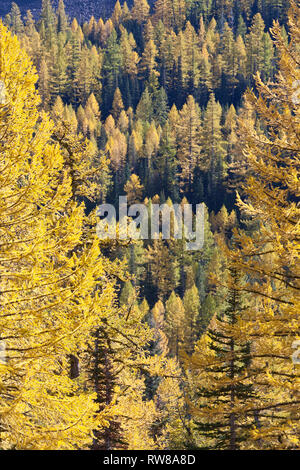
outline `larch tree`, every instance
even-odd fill
[[[181,66],[183,77],[184,78],[183,82],[190,94],[194,94],[197,88],[199,83],[200,73],[200,51],[198,47],[198,38],[195,30],[189,21],[187,24],[183,34],[184,47],[181,54]]]
[[[130,205],[138,203],[140,203],[142,198],[143,190],[144,189],[142,185],[141,184],[140,179],[137,175],[133,174],[132,174],[130,178],[126,184],[124,188],[124,190],[126,193],[128,200],[128,204]]]
[[[146,43],[144,51],[142,55],[142,57],[140,65],[140,69],[143,74],[145,77],[145,79],[148,79],[153,75],[151,74],[158,75],[158,73],[156,69],[156,60],[158,52],[157,48],[153,40],[150,40],[150,41]]]
[[[247,56],[245,44],[243,39],[241,35],[238,35],[236,39],[234,48],[235,50],[235,55],[236,65],[238,72],[239,73],[245,76],[246,76],[247,58]]]
[[[178,158],[181,169],[180,174],[180,179],[182,188],[189,189],[193,181],[193,172],[197,164],[200,155],[201,147],[201,138],[202,132],[200,106],[195,102],[194,98],[190,95],[179,114],[178,124],[176,126],[178,134],[179,145],[178,154]]]
[[[112,311],[113,288],[106,278],[106,266],[100,253],[96,236],[91,233],[88,239],[84,240],[84,207],[72,201],[72,181],[70,170],[65,165],[63,153],[58,145],[51,142],[53,124],[44,112],[39,112],[40,98],[35,88],[37,77],[27,56],[22,50],[16,37],[12,37],[0,22],[0,79],[3,90],[0,107],[0,127],[1,141],[0,160],[1,222],[0,227],[1,249],[1,306],[0,321],[1,341],[5,343],[6,359],[0,370],[1,393],[0,398],[1,448],[30,449],[64,449],[85,448],[91,440],[91,430],[103,423],[103,414],[98,414],[93,394],[82,390],[77,381],[69,377],[69,356],[88,343],[90,332],[107,312]]]
[[[114,25],[116,27],[119,25],[120,21],[122,18],[122,8],[120,3],[119,0],[117,0],[113,11],[112,16],[111,18]]]
[[[125,22],[130,20],[131,18],[131,13],[128,6],[127,2],[126,1],[123,3],[122,10],[122,20]]]
[[[28,10],[24,19],[25,24],[25,28],[24,32],[25,34],[19,36],[21,43],[22,47],[24,47],[32,59],[34,66],[38,67],[40,62],[42,53],[41,42],[40,36],[36,28],[36,24],[32,14],[30,10]]]
[[[10,28],[13,33],[18,35],[21,34],[24,30],[24,25],[22,19],[20,10],[18,6],[15,2],[12,2],[12,7],[9,16],[9,24]]]
[[[119,88],[116,88],[114,95],[114,97],[112,107],[112,113],[111,113],[115,120],[116,121],[118,120],[121,113],[124,108],[124,106],[121,92]]]
[[[194,284],[191,288],[187,289],[184,295],[183,301],[185,313],[184,328],[184,348],[187,353],[190,354],[193,352],[195,343],[197,339],[197,323],[200,310],[200,304],[199,293],[197,288]]]
[[[296,360],[298,355],[295,341],[299,339],[299,167],[299,118],[300,110],[298,94],[299,73],[299,46],[300,32],[299,28],[300,10],[294,1],[289,16],[290,42],[287,46],[278,23],[274,24],[272,32],[280,62],[280,69],[275,83],[264,85],[258,73],[256,77],[257,96],[254,92],[249,91],[246,96],[247,105],[257,116],[264,133],[256,127],[240,123],[243,135],[244,156],[249,166],[249,173],[243,186],[243,193],[239,196],[238,203],[241,211],[251,220],[256,222],[257,229],[249,233],[235,232],[235,249],[227,252],[237,269],[246,274],[249,280],[245,289],[257,298],[256,308],[247,310],[247,334],[251,333],[255,341],[255,350],[253,358],[256,362],[260,375],[259,383],[266,385],[261,390],[261,401],[256,411],[260,418],[260,423],[254,433],[254,438],[262,444],[263,448],[299,448],[299,366]]]
[[[154,122],[152,121],[150,126],[146,133],[145,138],[145,143],[144,147],[145,151],[145,158],[147,159],[147,163],[148,169],[151,169],[152,165],[152,158],[157,152],[158,151],[160,138],[156,127]]]
[[[135,49],[136,49],[136,43],[132,34],[127,32],[125,28],[121,27],[121,36],[120,40],[121,58],[122,68],[125,74],[132,78],[136,76],[138,72],[138,64],[140,60],[139,56]]]
[[[157,354],[161,356],[166,356],[169,350],[168,347],[168,340],[165,333],[166,328],[165,321],[165,309],[164,305],[160,299],[154,306],[151,312],[151,317],[150,324],[152,328],[153,328],[155,332],[154,337],[154,341],[152,347],[152,353]]]
[[[179,358],[179,354],[184,342],[184,325],[185,315],[184,306],[182,301],[180,297],[173,291],[166,302],[166,332],[169,344],[169,354],[173,357]]]
[[[168,120],[163,128],[159,150],[155,165],[158,170],[163,181],[163,184],[166,194],[172,198],[172,200],[177,201],[179,198],[177,185],[174,185],[174,182],[177,182],[177,164],[176,151],[174,139],[172,134],[170,125]]]
[[[57,12],[57,29],[58,33],[66,33],[66,31],[68,27],[68,19],[65,10],[64,0],[59,0],[59,2]]]
[[[174,24],[174,18],[173,14],[172,1],[170,0],[158,0],[155,2],[155,6],[154,21],[157,23],[160,19],[166,28],[171,28]]]
[[[149,265],[149,269],[152,275],[152,282],[158,297],[164,301],[178,284],[178,264],[173,253],[170,252],[169,247],[165,244],[163,240],[159,239],[160,240],[154,240],[153,245],[148,247],[147,254]]]
[[[176,33],[177,33],[183,28],[186,21],[186,1],[184,0],[173,0],[172,3],[173,14],[174,28]]]
[[[87,382],[92,384],[96,392],[96,401],[99,405],[99,409],[106,413],[107,419],[107,426],[94,431],[93,449],[97,450],[130,449],[134,448],[143,449],[148,445],[155,447],[150,434],[151,425],[155,415],[154,405],[151,400],[145,400],[145,379],[141,372],[150,370],[144,352],[147,345],[152,339],[153,333],[147,324],[142,322],[144,313],[138,306],[135,288],[127,281],[120,297],[121,307],[117,309],[117,315],[107,315],[95,333],[95,344],[90,352],[91,358],[88,363]]]
[[[150,7],[147,1],[148,0],[134,0],[134,4],[132,9],[131,11],[131,15],[132,19],[136,20],[139,24],[141,24],[145,23],[149,15],[150,9]]]

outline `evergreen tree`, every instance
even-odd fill
[[[67,16],[65,12],[65,7],[64,2],[63,0],[59,0],[57,14],[57,29],[58,33],[65,33],[68,27],[68,20]]]
[[[218,208],[219,202],[222,198],[222,184],[225,177],[225,170],[226,170],[224,158],[225,155],[224,142],[221,130],[221,121],[222,109],[220,104],[215,99],[214,95],[211,94],[206,110],[203,122],[203,134],[201,158],[199,162],[200,167],[204,170],[209,170],[209,176],[208,197],[207,202],[210,208],[214,209]]]
[[[154,94],[153,101],[154,120],[161,126],[165,124],[168,117],[169,110],[167,93],[163,87],[162,87]]]
[[[251,383],[249,370],[250,362],[250,344],[239,336],[239,323],[243,310],[243,303],[239,291],[240,287],[239,274],[232,268],[228,282],[227,307],[223,315],[217,315],[212,322],[206,335],[201,338],[192,357],[186,364],[195,374],[196,388],[196,400],[192,410],[198,431],[203,439],[203,448],[210,449],[224,449],[237,450],[247,444],[248,434],[251,425],[247,419],[247,410],[254,397],[253,388]]]
[[[104,79],[107,85],[106,89],[105,102],[106,106],[111,106],[114,91],[118,87],[119,83],[120,65],[120,48],[116,32],[114,28],[107,41],[107,46],[105,50],[103,66]]]
[[[254,16],[250,30],[249,34],[247,37],[247,42],[248,68],[248,73],[251,77],[258,71],[264,70],[264,43],[265,25],[263,19],[259,13]]]
[[[90,379],[94,385],[97,396],[96,401],[99,405],[99,411],[102,412],[113,403],[114,389],[116,385],[116,381],[113,363],[114,359],[114,352],[111,345],[111,339],[108,334],[106,328],[99,328],[95,335],[95,343],[94,350],[92,354],[92,366],[90,370]],[[93,450],[103,450],[122,449],[126,448],[126,444],[123,439],[120,420],[114,417],[111,417],[107,426],[101,430],[94,430],[94,439],[92,447]]]
[[[14,2],[12,2],[11,10],[9,16],[9,25],[11,30],[14,34],[19,35],[24,32],[24,25],[21,17],[21,13],[19,8],[17,4]]]
[[[41,36],[45,43],[48,48],[52,47],[54,44],[56,32],[55,25],[55,13],[52,6],[51,0],[42,0],[42,6],[40,18],[41,28],[43,29],[44,33],[40,30]]]
[[[168,120],[163,128],[160,145],[155,165],[161,177],[166,195],[171,197],[172,201],[177,202],[179,198],[179,195],[177,179],[177,166],[176,151],[174,139],[172,135],[170,125]]]
[[[56,42],[53,47],[52,52],[50,74],[50,83],[49,83],[52,100],[59,96],[65,97],[67,93],[68,82],[67,67],[67,61],[64,38],[63,35],[59,34]]]
[[[139,120],[143,121],[144,123],[149,122],[151,122],[153,115],[153,105],[151,97],[148,88],[146,88],[142,95],[140,100],[136,109],[136,118]]]

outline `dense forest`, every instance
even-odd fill
[[[299,270],[300,4],[296,0],[135,0],[129,3],[106,2],[102,17],[86,17],[74,5],[71,18],[63,1],[43,0],[38,16],[15,2],[0,24],[0,449],[183,450],[187,449],[236,450],[300,449],[299,340]],[[150,216],[154,204],[183,206],[204,203],[204,246],[199,250],[186,250],[186,238],[176,238],[173,218],[168,240],[160,234],[154,239],[99,239],[96,232],[99,204],[118,205],[119,196],[126,196],[129,204],[144,204]],[[87,13],[93,12],[93,1],[86,1]]]
[[[75,17],[80,21],[90,20],[91,12],[93,12],[95,16],[102,16],[105,20],[111,15],[115,5],[115,0],[65,0],[64,3],[69,16]],[[26,14],[26,11],[30,10],[35,18],[38,20],[42,5],[42,0],[18,0],[18,6],[22,15]],[[0,15],[5,16],[11,10],[12,0],[2,0],[0,7]],[[52,5],[56,10],[59,0],[52,0]],[[132,7],[132,0],[129,0],[128,4]]]

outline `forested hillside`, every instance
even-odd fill
[[[23,9],[35,2],[16,2],[0,24],[0,246],[1,258],[0,343],[4,352],[0,359],[0,449],[217,449],[299,449],[299,365],[297,346],[300,335],[299,310],[299,243],[300,23],[300,2],[284,0],[135,0],[131,3],[105,1],[101,12],[92,0],[77,2],[43,0],[39,15]],[[205,205],[204,244],[200,250],[186,250],[186,240],[176,238],[173,219],[169,240],[160,235],[153,239],[100,240],[96,235],[97,207],[107,202],[117,207],[120,196],[127,196],[129,204],[145,204],[150,218],[153,204]]]
[[[92,14],[106,18],[112,13],[115,4],[115,0],[65,0],[65,4],[68,15],[76,16],[79,21],[83,21],[89,19]],[[21,13],[24,14],[30,9],[36,19],[38,18],[41,10],[42,4],[41,0],[18,0],[18,6]],[[10,0],[2,0],[0,7],[0,15],[4,17],[10,10],[13,2]],[[53,0],[52,4],[55,9],[58,5],[58,0]]]

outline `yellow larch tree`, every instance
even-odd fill
[[[188,187],[193,181],[193,173],[200,155],[201,149],[201,140],[202,132],[200,107],[195,101],[195,99],[190,95],[179,114],[179,119],[176,126],[178,134],[179,146],[178,155],[181,169],[180,174],[180,182],[182,187],[184,188]]]
[[[300,304],[299,289],[299,241],[300,237],[299,226],[299,159],[300,105],[299,94],[300,72],[299,42],[300,38],[300,9],[293,1],[289,16],[290,41],[287,46],[278,23],[274,24],[272,31],[279,60],[279,71],[275,83],[264,84],[258,73],[256,77],[257,94],[251,91],[246,94],[246,105],[259,119],[259,127],[240,119],[240,132],[249,174],[243,187],[244,191],[238,198],[240,209],[244,215],[257,224],[257,229],[250,232],[235,232],[235,248],[226,252],[237,269],[245,274],[249,280],[245,289],[256,297],[256,308],[250,308],[244,316],[247,320],[243,335],[253,338],[252,360],[258,374],[255,383],[262,402],[257,407],[257,427],[253,433],[254,439],[264,448],[299,448],[299,367],[296,341],[300,339],[299,316]]]
[[[142,184],[141,183],[140,179],[136,174],[132,174],[124,187],[124,190],[127,196],[128,200],[128,204],[131,205],[136,203],[140,203],[142,196],[144,188]]]
[[[91,440],[91,430],[105,424],[103,414],[96,414],[97,409],[93,394],[81,391],[79,384],[70,378],[69,358],[89,341],[89,333],[113,307],[114,291],[106,276],[106,264],[98,248],[98,240],[92,235],[84,242],[83,235],[84,206],[72,201],[72,180],[70,170],[65,164],[63,154],[59,146],[51,141],[53,125],[47,114],[39,111],[40,99],[35,87],[37,76],[27,55],[20,47],[18,40],[0,22],[0,81],[1,85],[0,122],[0,192],[1,196],[0,213],[0,276],[1,290],[0,313],[0,333],[2,346],[5,350],[5,358],[0,365],[0,448],[29,449],[74,449],[87,447]]]
[[[132,9],[131,12],[132,19],[137,21],[140,24],[145,23],[149,15],[150,9],[150,7],[147,1],[148,0],[134,0],[134,4]]]

